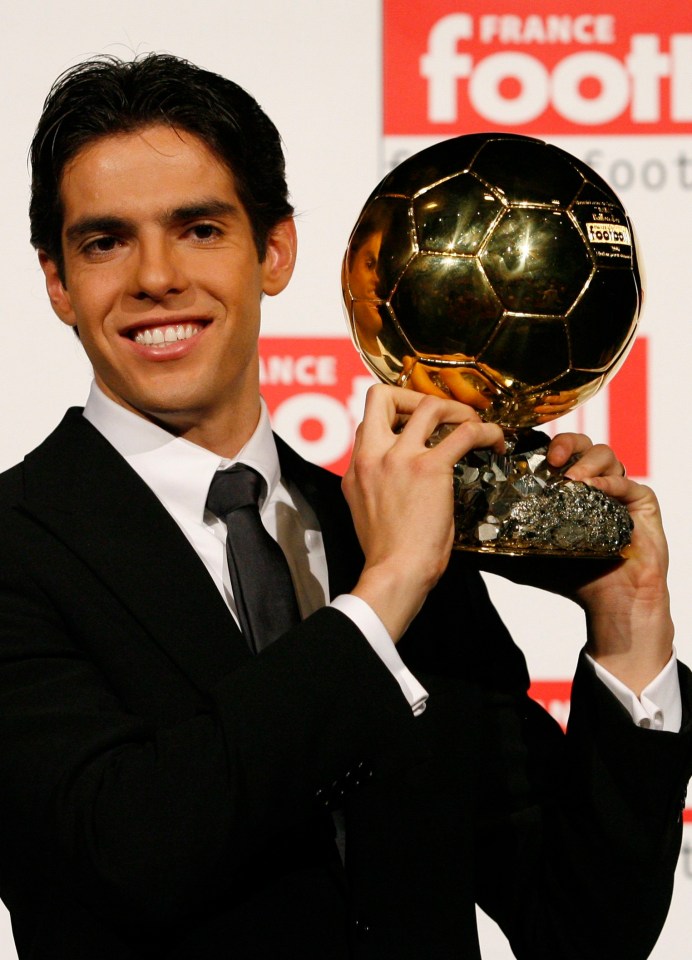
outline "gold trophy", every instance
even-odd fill
[[[495,553],[598,557],[615,557],[629,544],[632,524],[626,507],[597,490],[569,480],[546,463],[547,437],[532,429],[571,411],[601,389],[620,368],[633,342],[643,299],[633,227],[617,195],[592,169],[566,152],[534,138],[502,133],[464,135],[432,146],[407,159],[384,178],[367,201],[351,235],[342,267],[342,288],[351,337],[369,369],[384,382],[464,402],[504,429],[508,448],[503,456],[487,450],[473,451],[455,466],[455,548]],[[429,441],[434,444],[448,427],[442,427]]]

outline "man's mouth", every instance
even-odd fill
[[[131,339],[138,344],[148,346],[159,346],[189,339],[198,334],[203,328],[202,324],[197,323],[193,324],[170,324],[136,329],[131,335]]]

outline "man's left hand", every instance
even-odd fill
[[[657,499],[650,488],[627,478],[625,468],[611,449],[603,444],[594,445],[585,435],[566,433],[555,436],[549,447],[548,460],[558,469],[577,457],[565,474],[570,479],[582,481],[614,497],[627,506],[634,523],[631,545],[625,550],[622,558],[610,559],[557,558],[548,556],[482,558],[483,568],[518,582],[530,584],[571,598],[584,609],[588,628],[587,651],[637,694],[657,675],[670,658],[674,630],[670,614],[667,584],[668,550]]]

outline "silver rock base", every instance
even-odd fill
[[[526,452],[500,455],[488,450],[473,451],[455,466],[454,477],[455,509],[455,549],[514,555],[530,554],[598,558],[617,557],[630,542],[633,523],[625,506],[602,492],[583,483],[567,479],[549,465],[546,458],[547,446]]]

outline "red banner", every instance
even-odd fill
[[[576,0],[561,0],[558,13],[553,0],[536,0],[528,6],[521,0],[505,0],[494,8],[479,0],[384,0],[384,135],[421,135],[442,137],[478,131],[503,130],[542,136],[582,133],[617,134],[679,134],[692,132],[692,6],[688,0],[669,0],[663,18],[658,5],[612,0],[606,5],[584,5]]]
[[[260,377],[261,389],[271,414],[274,428],[280,436],[308,460],[343,474],[349,461],[354,432],[362,417],[366,389],[374,382],[349,338],[264,338],[260,342]]]

